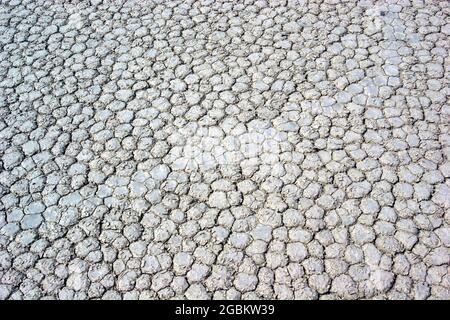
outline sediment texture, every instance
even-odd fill
[[[364,299],[450,299],[449,251],[450,245],[450,145],[449,66],[450,6],[448,1],[70,1],[16,0],[0,2],[0,299]]]

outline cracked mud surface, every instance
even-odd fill
[[[449,251],[450,245],[450,122],[449,90],[450,4],[446,1],[183,1],[12,1],[0,3],[0,299],[450,299]]]

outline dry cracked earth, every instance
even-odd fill
[[[450,112],[449,97],[450,3],[446,1],[261,1],[71,1],[13,0],[0,2],[0,299],[450,299]]]

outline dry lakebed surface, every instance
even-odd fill
[[[450,1],[412,0],[386,1],[364,0],[282,1],[264,0],[226,1],[0,0],[0,300],[39,299],[450,299]]]

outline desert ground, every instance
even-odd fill
[[[211,1],[112,1],[4,0],[0,2],[0,299],[450,299],[450,75],[450,3],[446,1],[335,1]]]

